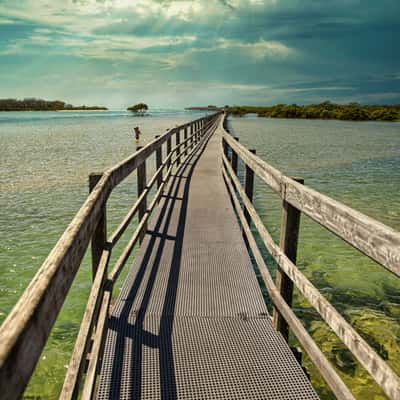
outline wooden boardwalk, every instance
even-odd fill
[[[165,132],[126,159],[101,174],[90,174],[89,195],[0,328],[0,384],[2,400],[21,399],[90,244],[92,256],[93,282],[60,395],[61,400],[83,399],[254,399],[297,400],[318,398],[303,370],[288,343],[289,331],[293,334],[335,396],[341,400],[354,400],[354,396],[292,309],[292,297],[294,288],[314,309],[391,400],[400,400],[400,377],[308,279],[296,265],[300,218],[303,213],[396,276],[400,278],[400,233],[369,217],[304,185],[304,180],[286,176],[240,144],[227,130],[225,113],[221,110]],[[252,203],[255,175],[282,200],[282,217],[279,244],[274,241]],[[121,182],[132,174],[136,176],[137,192],[131,195],[135,202],[112,235],[107,232],[107,203],[112,192]],[[135,220],[134,231],[114,265],[109,265],[113,249]],[[273,306],[273,315],[269,316],[251,261],[256,264]],[[118,299],[112,303],[112,292],[125,265],[131,267]],[[266,250],[277,264],[276,279],[272,278],[262,250]],[[149,162],[155,162],[156,172],[149,178],[146,173]],[[239,159],[244,166],[244,185],[238,178]],[[137,256],[130,262],[133,249],[140,244]]]
[[[111,313],[98,394],[100,399],[317,399],[316,395],[303,371],[280,334],[274,330],[243,239],[242,233],[231,205],[221,171],[221,131],[217,130],[191,158],[177,169],[152,221],[120,295]]]

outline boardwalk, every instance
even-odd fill
[[[98,399],[271,399],[317,399],[316,395],[302,370],[282,336],[273,329],[242,235],[231,205],[221,171],[221,132],[219,128],[200,150],[177,170],[158,208],[110,317],[103,365],[101,371]]]

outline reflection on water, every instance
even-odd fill
[[[247,118],[235,118],[230,121],[231,131],[247,148],[255,148],[259,156],[288,175],[305,177],[306,184],[400,231],[400,203],[398,194],[400,186],[400,123],[359,123],[332,121],[314,121]],[[303,215],[301,224],[298,263],[299,267],[312,282],[337,309],[357,330],[389,365],[400,375],[400,280]],[[296,291],[294,305],[296,312],[328,358],[332,362],[358,399],[382,399],[387,398],[364,369],[358,363],[300,294]],[[280,213],[280,201],[259,179],[256,179],[255,204],[260,215],[276,241],[279,241]],[[334,398],[325,385],[307,356],[305,363],[312,377],[312,382],[324,399]],[[274,269],[274,264],[265,251],[269,266]]]
[[[143,135],[139,144],[147,143],[155,135],[196,116],[186,113],[139,118],[112,113],[68,115],[53,113],[12,113],[0,115],[0,244],[0,322],[4,319],[84,200],[87,194],[87,175],[93,171],[102,171],[135,151],[136,143],[133,136],[133,126],[140,126]],[[287,174],[304,176],[307,184],[372,216],[400,231],[400,207],[398,195],[400,184],[400,124],[254,119],[243,118],[232,120],[233,131],[246,146],[256,148],[257,154]],[[300,235],[299,266],[310,279],[392,367],[400,374],[399,340],[400,298],[399,281],[316,224],[303,217]],[[83,263],[25,395],[49,399],[56,398],[61,386],[91,284],[89,257]],[[297,295],[295,305],[297,313],[329,358],[351,386],[358,399],[380,399],[384,397],[368,376],[302,298]],[[277,241],[279,236],[280,202],[260,181],[256,180],[255,204],[261,216]],[[113,230],[134,201],[136,182],[133,176],[118,187],[109,200],[108,214],[109,232]],[[332,398],[310,362],[305,361],[314,383],[324,399]],[[116,249],[114,260],[123,245]],[[151,162],[149,173],[155,168]]]

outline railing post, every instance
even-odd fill
[[[254,181],[254,172],[246,163],[245,178],[245,192],[250,201],[253,202]],[[251,217],[246,208],[244,208],[244,213],[246,220],[250,227],[251,220]],[[256,150],[255,149],[251,149],[249,150],[252,154],[256,154]]]
[[[171,142],[171,138],[170,136],[167,140],[167,158],[171,153],[171,147],[172,149]],[[168,169],[171,165],[171,158],[170,158],[167,163]]]
[[[189,150],[191,150],[193,146],[193,137],[192,137],[194,130],[193,128],[193,124],[191,123],[189,127],[189,138],[190,136],[189,145]]]
[[[227,141],[223,138],[222,139],[223,151],[228,160],[229,160],[228,155],[228,145]]]
[[[231,148],[231,162],[232,168],[236,175],[238,175],[238,157],[236,152],[235,152],[233,148]],[[235,140],[238,141],[239,141],[239,139],[238,137],[234,137]]]
[[[162,163],[162,146],[160,145],[156,150],[156,170],[157,170],[161,167]],[[159,189],[162,183],[163,179],[163,173],[160,173],[157,179],[157,188]],[[159,138],[160,136],[161,135],[156,135],[155,138]]]
[[[184,151],[185,158],[188,154],[188,143],[187,139],[188,137],[188,133],[187,126],[185,126],[184,129],[184,138],[185,144],[184,146],[185,152]]]
[[[104,205],[98,221],[98,224],[95,230],[91,239],[92,266],[92,278],[94,282],[97,271],[98,266],[104,249],[107,241],[106,216],[106,205]],[[89,192],[92,192],[97,184],[101,178],[103,174],[101,173],[91,173],[89,176]]]
[[[147,181],[146,174],[146,159],[137,167],[137,196],[139,197],[146,188]],[[138,208],[138,219],[140,223],[145,214],[147,210],[147,196],[145,196],[141,202]],[[147,228],[147,222],[143,228],[142,232],[141,232],[139,241],[142,242],[146,232]],[[140,150],[143,146],[138,146],[136,150]]]
[[[199,141],[201,136],[201,121],[199,120],[197,124],[197,141]]]
[[[282,208],[281,230],[280,239],[280,247],[282,250],[293,263],[296,263],[299,230],[300,224],[300,218],[301,214],[299,210],[284,200],[283,199]],[[276,275],[276,286],[282,296],[288,305],[292,306],[293,288],[293,283],[286,273],[278,267]],[[289,338],[289,330],[288,325],[283,317],[279,313],[276,308],[274,308],[273,315],[273,325],[276,330],[280,332],[287,342]],[[300,183],[304,185],[304,179],[300,178],[291,178]]]
[[[180,156],[181,152],[181,148],[179,147],[177,147],[176,155],[177,155],[177,166],[179,165],[181,160]],[[176,131],[176,146],[178,146],[180,143],[180,131],[179,127]]]

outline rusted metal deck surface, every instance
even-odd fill
[[[218,129],[204,147],[186,163],[179,167],[161,201],[157,212],[150,223],[142,245],[111,313],[97,395],[98,399],[313,399],[318,398],[282,336],[273,329],[254,271],[221,174],[221,137]]]

